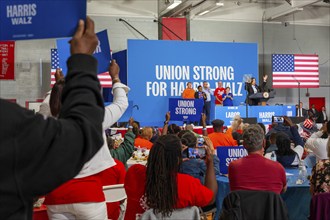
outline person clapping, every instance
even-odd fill
[[[222,95],[223,105],[224,106],[233,106],[233,95],[230,91],[230,87],[226,87],[226,92]]]

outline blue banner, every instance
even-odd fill
[[[282,116],[295,117],[296,113],[296,111],[295,106],[248,106],[248,117],[253,117],[257,118],[257,122],[260,123],[267,125],[272,123],[272,116]],[[228,126],[231,125],[232,120],[236,114],[240,115],[242,117],[247,117],[246,114],[246,106],[234,106],[230,107],[222,106],[216,106],[215,109],[215,118],[220,119],[224,121],[224,125]]]
[[[228,174],[228,167],[230,162],[234,160],[236,160],[245,156],[248,154],[246,150],[245,150],[243,146],[237,146],[235,147],[217,147],[217,155],[220,161],[219,166],[221,175],[222,174]]]
[[[204,101],[201,99],[184,99],[170,98],[169,101],[169,109],[171,117],[171,121],[180,121],[195,122],[199,122],[201,118],[201,114],[203,110]]]
[[[110,46],[108,38],[107,30],[103,30],[103,31],[97,33],[97,35],[99,42],[97,47],[93,55],[98,61],[98,73],[103,73],[108,71],[109,66],[111,57],[110,50]],[[70,56],[70,46],[69,42],[71,38],[65,38],[63,39],[57,39],[57,45],[59,60],[59,65],[65,75],[66,75],[67,71],[66,61]]]
[[[34,39],[51,38],[68,37],[73,36],[77,27],[79,19],[85,20],[86,16],[86,0],[53,0],[49,1],[41,0],[0,0],[0,40],[15,40]]]
[[[216,119],[220,119],[224,121],[224,125],[228,126],[232,124],[231,123],[235,115],[239,115],[242,117],[246,117],[246,107],[244,106],[216,106],[215,109],[215,117]]]
[[[258,123],[269,124],[273,123],[272,122],[272,116],[286,116],[290,117],[295,116],[295,110],[296,112],[295,106],[249,106],[248,114],[249,112],[249,117],[256,117]]]
[[[246,93],[243,85],[244,75],[253,75],[258,82],[258,49],[256,43],[231,43],[209,42],[169,41],[164,40],[160,41],[152,40],[128,40],[128,84],[132,91],[129,95],[129,99],[139,106],[140,110],[133,113],[134,118],[146,124],[152,124],[157,121],[163,121],[165,112],[168,107],[168,99],[180,97],[188,82],[192,82],[194,90],[205,81],[209,83],[211,90],[214,91],[219,81],[223,81],[223,87],[229,86],[234,97],[234,105],[238,105],[245,100]],[[142,57],[141,52],[145,52]]]

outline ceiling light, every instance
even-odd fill
[[[203,11],[197,14],[199,16],[205,15],[206,14],[210,12],[210,10],[207,10]]]
[[[222,2],[218,2],[217,1],[216,6],[223,7],[224,5],[224,3]]]
[[[180,0],[174,0],[167,8],[167,9],[171,9],[170,10],[175,8],[176,7],[183,2]]]

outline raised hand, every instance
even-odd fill
[[[98,39],[95,33],[94,26],[94,21],[88,17],[86,19],[86,25],[85,27],[85,22],[83,20],[79,20],[79,23],[76,32],[73,37],[70,41],[71,46],[70,51],[71,51],[71,55],[76,54],[85,54],[92,55],[95,50],[98,43]]]

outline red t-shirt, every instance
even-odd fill
[[[49,205],[54,205],[67,204],[87,202],[101,202],[105,201],[105,198],[103,192],[102,184],[100,178],[95,173],[95,175],[79,178],[73,179],[63,184],[45,196],[45,200],[44,204]]]
[[[108,185],[123,184],[125,179],[126,171],[124,164],[120,161],[116,159],[114,159],[117,164],[114,166],[107,169],[103,171],[98,174],[102,182],[103,187],[104,186]],[[120,214],[120,202],[114,202],[110,203],[106,203],[107,207],[108,220],[109,219],[118,219]]]
[[[236,140],[234,140],[231,134],[227,134],[219,132],[214,132],[208,135],[208,136],[212,142],[215,149],[216,148],[220,146],[236,146],[238,145]]]
[[[250,154],[246,157],[230,162],[228,170],[229,182],[231,191],[240,190],[253,190],[272,191],[278,194],[280,194],[282,190],[286,185],[286,179],[285,170],[281,164],[265,158],[261,155],[257,154]]]
[[[222,101],[222,94],[224,94],[225,90],[225,89],[221,87],[222,88],[216,88],[214,92],[214,96],[218,98],[221,102],[219,102],[215,97],[215,103],[216,105],[223,104]]]
[[[127,200],[127,207],[125,216],[125,220],[136,220],[136,214],[141,214],[145,212],[145,209],[141,205],[141,198],[145,193],[146,171],[146,167],[142,165],[138,164],[128,169],[127,174],[125,180],[125,188],[128,199]],[[213,197],[213,192],[209,189],[202,185],[199,180],[188,175],[178,173],[177,175],[178,189],[178,200],[175,208],[183,208],[191,206],[197,206],[201,207],[205,206],[209,204]]]

